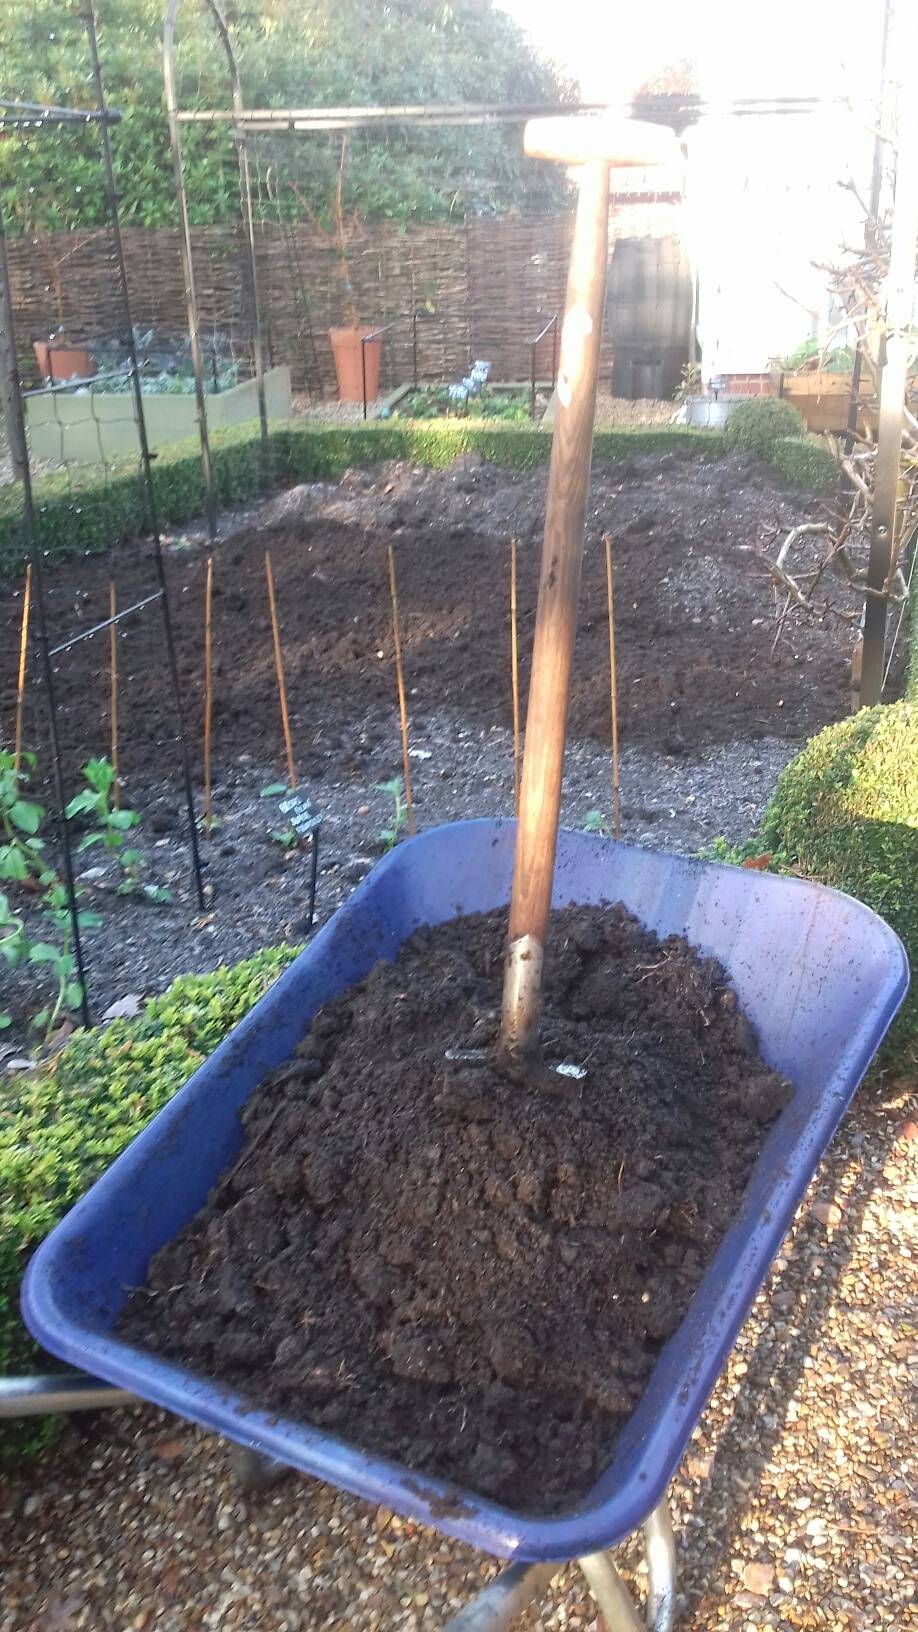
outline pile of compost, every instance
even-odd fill
[[[674,936],[661,941],[618,906],[553,913],[545,978],[543,1033],[547,1060],[586,1066],[582,1081],[556,1077],[558,1092],[514,1084],[492,1067],[447,1060],[446,1051],[488,1047],[497,1031],[506,912],[460,919],[414,934],[400,953],[319,1013],[293,1059],[266,1078],[244,1106],[245,1145],[193,1221],[151,1261],[148,1286],[132,1295],[118,1323],[123,1338],[232,1386],[253,1404],[304,1420],[408,1465],[528,1511],[551,1512],[585,1493],[599,1475],[740,1202],[769,1125],[791,1096],[788,1084],[764,1065],[724,970]]]

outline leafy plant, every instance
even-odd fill
[[[19,1285],[30,1254],[66,1211],[160,1109],[293,958],[296,947],[265,948],[235,967],[177,978],[165,993],[148,1001],[140,1015],[91,1030],[78,1030],[37,1072],[20,1075],[5,1088],[0,1128],[0,1376],[42,1369],[41,1352],[27,1334],[19,1312]],[[0,1462],[19,1461],[24,1453],[37,1451],[58,1431],[62,1418],[44,1418],[0,1425]]]
[[[395,777],[374,786],[376,791],[387,795],[392,802],[392,813],[388,824],[377,830],[376,839],[385,852],[391,850],[396,844],[407,822],[407,812],[404,801],[402,781],[400,777]]]
[[[141,876],[145,863],[142,853],[134,848],[124,848],[125,834],[141,820],[137,811],[114,806],[115,774],[111,762],[104,758],[93,758],[84,765],[82,773],[88,786],[72,798],[65,810],[69,820],[83,815],[95,823],[79,842],[78,850],[83,851],[97,844],[116,854],[123,875],[115,893],[122,896],[138,896],[153,904],[165,904],[171,901],[171,893],[166,888],[144,880]]]
[[[583,825],[583,832],[592,833],[607,838],[611,836],[611,830],[603,812],[598,809],[591,809],[586,815]]]
[[[22,763],[27,769],[17,768],[14,756],[6,750],[0,750],[0,880],[18,884],[36,883],[40,885],[50,881],[55,876],[43,858],[44,841],[38,836],[45,812],[41,805],[24,797],[24,792],[35,763],[35,755],[23,752]]]
[[[286,849],[292,848],[297,842],[297,833],[290,825],[283,828],[276,828],[269,830],[269,835],[272,840]]]

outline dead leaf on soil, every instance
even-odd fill
[[[763,853],[758,856],[745,859],[741,864],[742,868],[753,870],[766,870],[772,859],[771,853]]]
[[[185,1450],[185,1442],[180,1436],[167,1436],[156,1441],[152,1447],[153,1454],[161,1461],[168,1463],[174,1463],[183,1457]]]
[[[132,1018],[139,1013],[143,1005],[143,999],[141,995],[136,993],[129,993],[111,1004],[101,1016],[104,1021],[120,1018]]]
[[[216,913],[212,913],[199,915],[192,920],[192,927],[198,929],[206,927],[213,922]]]

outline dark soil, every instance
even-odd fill
[[[467,458],[443,472],[398,465],[349,473],[337,484],[312,484],[279,496],[216,550],[214,596],[214,751],[216,763],[282,746],[264,574],[264,549],[271,548],[299,775],[312,776],[331,748],[345,765],[355,756],[358,730],[370,743],[386,734],[395,702],[386,564],[386,543],[396,544],[406,681],[413,725],[447,705],[483,727],[510,725],[508,547],[511,534],[519,539],[520,652],[525,700],[546,489],[545,470],[516,475]],[[687,752],[738,739],[805,736],[846,712],[852,628],[832,617],[789,620],[773,655],[776,602],[765,559],[789,526],[817,515],[816,501],[788,492],[747,458],[684,462],[671,455],[641,455],[593,467],[570,725],[571,738],[607,743],[609,702],[605,570],[600,537],[609,528],[614,538],[620,726],[622,741]],[[158,611],[153,605],[120,626],[121,763],[124,777],[172,773],[175,728]],[[114,555],[65,563],[47,573],[50,631],[55,642],[107,616],[109,577],[115,576],[120,606],[133,604],[154,588],[148,545],[140,541]],[[70,765],[108,750],[107,639],[85,640],[56,661],[62,737]],[[170,549],[168,564],[189,740],[197,764],[202,732],[204,551],[195,543]],[[0,651],[17,651],[20,583],[0,589]],[[25,733],[32,744],[46,739],[35,660]],[[13,719],[14,661],[0,674],[0,721]],[[855,609],[856,597],[837,581],[825,580],[834,604]],[[823,540],[803,544],[816,557]]]
[[[552,917],[543,1031],[548,1060],[586,1064],[584,1081],[556,1078],[566,1093],[514,1086],[492,1069],[446,1062],[445,1049],[486,1045],[494,1036],[506,915],[469,918],[415,934],[399,955],[320,1013],[294,1059],[265,1080],[242,1112],[247,1143],[196,1219],[151,1263],[148,1289],[133,1295],[118,1324],[122,1336],[241,1390],[244,1396],[519,1508],[552,1512],[592,1486],[734,1214],[768,1126],[789,1098],[789,1087],[765,1066],[723,970],[676,938],[659,941],[619,907],[570,909]]]

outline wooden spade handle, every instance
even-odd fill
[[[510,916],[499,1053],[507,1066],[524,1067],[537,1052],[541,974],[554,871],[570,683],[580,586],[585,509],[589,480],[608,253],[609,162],[594,157],[580,167],[578,205],[567,286],[530,685]]]

